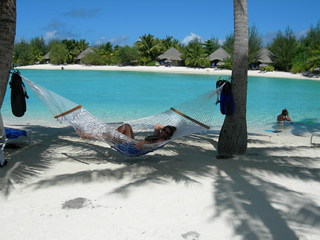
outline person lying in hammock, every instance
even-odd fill
[[[136,148],[139,149],[145,144],[150,144],[165,141],[171,138],[175,131],[176,131],[176,127],[168,125],[164,126],[160,124],[156,124],[153,135],[152,136],[148,136],[143,140],[137,142],[136,144]],[[125,135],[135,140],[133,131],[131,125],[127,124],[124,124],[117,128],[116,130]]]

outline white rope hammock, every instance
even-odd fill
[[[208,92],[185,103],[177,106],[159,114],[145,118],[125,122],[130,124],[136,136],[136,139],[132,139],[117,131],[115,125],[103,122],[96,118],[81,106],[21,76],[39,98],[48,108],[58,121],[70,123],[81,138],[102,140],[108,143],[111,147],[128,156],[140,156],[158,149],[162,147],[172,140],[194,133],[207,132],[213,125],[214,105],[216,100],[213,96],[220,92],[222,87]],[[172,137],[166,141],[149,144],[144,144],[141,148],[137,149],[135,145],[139,140],[143,140],[145,136],[152,135],[154,127],[158,122],[164,126],[169,125],[175,126],[177,129]]]

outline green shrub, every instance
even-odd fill
[[[146,66],[156,66],[157,61],[156,63],[156,61],[151,61],[147,63],[146,62]]]
[[[261,66],[261,71],[274,71],[274,67],[270,65],[262,67]]]

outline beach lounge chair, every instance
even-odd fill
[[[28,143],[29,142],[31,141],[30,134],[26,130],[22,130],[9,128],[4,128],[4,126],[1,114],[0,112],[0,167],[1,167],[7,164],[7,162],[4,157],[4,150],[5,146],[9,143],[14,143],[19,141],[22,139],[27,139]]]
[[[5,166],[7,162],[4,157],[4,153],[3,151],[6,144],[7,139],[5,134],[5,130],[3,124],[1,113],[0,114],[0,167]]]
[[[310,140],[310,144],[320,144],[320,140],[318,143],[314,143],[313,140],[313,139],[315,136],[320,137],[320,132],[314,132],[311,136]]]

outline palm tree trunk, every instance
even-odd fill
[[[16,0],[1,0],[0,3],[0,109],[1,109],[4,98],[6,91],[9,76],[9,72],[11,68],[12,64],[13,50],[14,46],[14,42],[16,31]]]
[[[245,154],[247,149],[247,125],[246,118],[247,84],[248,54],[248,23],[247,0],[234,0],[234,49],[233,56],[232,79],[232,89],[235,106],[235,112],[231,115],[226,117],[220,133],[218,147],[218,157],[229,157],[233,155],[238,155]]]

